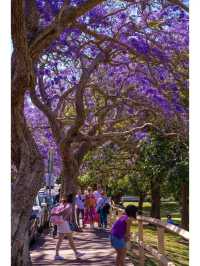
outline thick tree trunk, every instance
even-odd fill
[[[13,158],[19,156],[16,161],[18,162],[18,171],[16,179],[12,186],[12,199],[11,230],[11,244],[12,248],[11,252],[12,266],[27,266],[31,265],[30,257],[29,252],[29,239],[28,234],[29,220],[34,199],[37,193],[41,186],[44,173],[44,168],[43,161],[37,149],[36,145],[26,124],[23,113],[23,97],[21,97],[21,101],[19,101],[17,105],[12,105],[12,146],[18,148],[16,149],[13,148]]]
[[[151,198],[152,200],[151,204],[152,202],[151,209],[151,217],[155,218],[160,219],[160,197],[161,199],[160,192],[160,181],[156,179],[151,181]]]
[[[67,195],[73,193],[75,195],[77,191],[77,181],[78,173],[76,167],[74,167],[73,162],[74,161],[69,161],[71,162],[63,162],[62,177],[62,195]]]
[[[142,192],[139,194],[139,199],[138,210],[142,212],[143,210],[143,205],[145,198],[146,194]]]
[[[37,193],[40,188],[42,183],[43,171],[43,165],[41,160],[36,159],[34,166],[29,163],[31,163],[27,157],[24,161],[26,165],[26,169],[23,169],[18,175],[17,180],[14,185],[12,191],[12,266],[26,266],[31,265],[29,255],[29,239],[28,237],[29,221],[34,199]]]
[[[62,172],[62,180],[61,191],[61,195],[64,196],[68,195],[72,193],[74,196],[74,201],[72,205],[72,222],[76,223],[74,222],[76,221],[75,216],[75,196],[77,192],[77,178],[79,174],[79,168],[77,162],[72,158],[74,157],[70,158],[68,156],[68,160],[66,160],[66,158],[62,161],[63,165]]]
[[[62,187],[62,194],[65,195],[72,193],[75,195],[75,194],[77,191],[77,178],[79,174],[79,169],[80,165],[79,165],[77,160],[74,158],[73,149],[65,144],[60,147],[61,152],[62,164],[62,182],[63,180]]]
[[[181,227],[187,230],[189,230],[189,184],[186,182],[182,184],[181,189]]]

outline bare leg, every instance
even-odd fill
[[[117,254],[116,259],[116,266],[121,266],[120,261],[120,250],[116,249]]]
[[[125,248],[121,250],[120,258],[121,262],[121,266],[125,266],[125,262],[126,252],[126,248]]]
[[[125,262],[126,252],[126,248],[122,249],[116,249],[117,253],[116,264],[116,266],[125,266]]]
[[[64,234],[59,234],[58,240],[56,246],[56,256],[60,255],[59,254],[59,250],[62,242],[64,238]]]
[[[75,254],[76,252],[77,254],[77,250],[74,243],[72,233],[67,233],[66,235],[68,239],[70,247],[71,247]]]
[[[90,217],[90,228],[94,228],[94,223],[93,218],[92,209],[91,207],[89,211]]]
[[[84,226],[84,209],[81,210],[82,220],[82,226],[84,229],[85,224]]]

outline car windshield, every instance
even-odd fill
[[[40,195],[38,196],[40,205],[41,205],[41,204],[46,202],[46,197],[42,195]]]
[[[47,198],[46,196],[46,200],[48,205],[52,205],[54,201],[53,199],[53,195],[52,197],[48,196]]]

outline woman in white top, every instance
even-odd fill
[[[75,199],[76,207],[76,217],[78,226],[80,227],[80,215],[81,213],[82,220],[82,224],[83,228],[85,226],[84,223],[84,216],[85,200],[85,196],[82,190],[79,190],[77,195],[76,196],[76,201]]]
[[[93,192],[93,194],[95,197],[96,201],[98,201],[98,200],[101,196],[101,194],[102,190],[100,185],[97,185],[97,190]]]
[[[77,250],[74,243],[71,229],[70,228],[69,221],[72,214],[72,209],[73,195],[71,194],[66,197],[67,198],[64,197],[61,199],[60,210],[56,215],[61,215],[63,219],[63,223],[59,224],[57,227],[59,237],[56,245],[56,249],[55,260],[63,260],[65,259],[61,256],[59,256],[59,252],[61,244],[65,236],[68,238],[70,247],[71,247],[74,252],[76,258],[78,258],[85,254],[83,254],[77,251]]]

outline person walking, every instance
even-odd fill
[[[58,191],[58,195],[57,193],[56,195],[53,202],[54,206],[55,206],[59,205],[60,197],[60,188]],[[57,226],[55,223],[53,227],[53,232],[52,233],[54,239],[57,235]]]
[[[130,240],[131,234],[130,232],[132,223],[134,219],[136,219],[137,208],[133,205],[128,205],[125,210],[125,214],[124,214],[119,218],[116,221],[113,225],[111,231],[111,244],[114,249],[115,249],[117,254],[116,259],[116,266],[124,266],[125,264],[125,260],[127,249],[127,244]]]
[[[57,207],[57,211],[53,213],[52,212],[52,216],[59,216],[60,220],[60,221],[57,226],[58,236],[58,240],[56,246],[56,250],[55,248],[56,253],[54,259],[57,260],[64,260],[64,257],[60,256],[59,253],[60,248],[64,238],[66,236],[69,242],[70,247],[71,247],[74,252],[75,257],[78,258],[84,255],[83,253],[77,251],[77,249],[73,240],[73,237],[72,232],[70,228],[69,221],[72,214],[72,211],[73,195],[71,194],[66,197],[62,197],[60,205]]]
[[[94,196],[97,203],[98,199],[102,196],[101,195],[102,190],[101,185],[100,186],[98,183],[97,188],[93,193]]]
[[[95,197],[96,203],[98,202],[101,197],[101,195],[102,189],[100,184],[97,184],[96,189],[93,193],[94,197]],[[98,221],[98,227],[101,227],[100,220],[100,215],[101,214],[97,213]]]
[[[83,229],[85,225],[84,224],[84,217],[85,201],[85,195],[83,191],[84,190],[79,190],[77,195],[76,196],[75,204],[76,208],[76,217],[78,226],[80,227],[80,215],[81,213],[82,223]]]
[[[89,187],[88,188],[85,200],[85,207],[84,220],[84,224],[90,224],[90,227],[93,228],[94,228],[94,223],[95,221],[98,222],[98,218],[97,220],[98,215],[96,211],[96,200],[93,194],[92,189],[93,188]]]
[[[100,227],[108,228],[107,227],[107,216],[109,212],[110,206],[109,201],[105,192],[103,190],[101,193],[101,197],[98,199],[97,203],[97,207],[96,207],[98,215],[99,213],[100,219]]]

